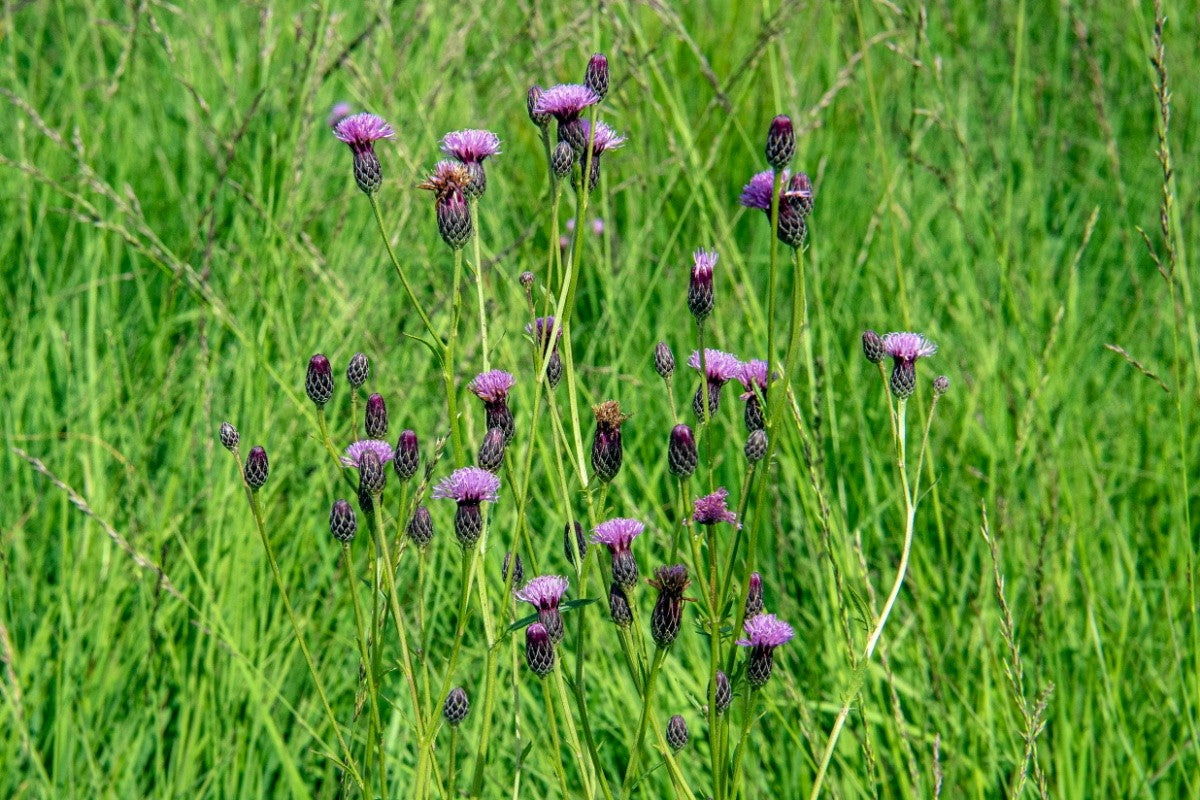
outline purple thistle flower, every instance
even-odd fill
[[[559,84],[544,90],[534,103],[533,110],[534,114],[550,114],[560,123],[576,119],[584,109],[599,102],[600,98],[595,91],[585,86],[576,84]]]
[[[451,475],[444,478],[433,488],[432,497],[436,499],[451,499],[461,504],[472,504],[477,505],[482,502],[496,502],[499,498],[498,491],[500,484],[500,479],[486,470],[476,467],[466,467],[454,471]]]
[[[350,116],[352,112],[352,106],[346,102],[339,102],[333,105],[327,118],[327,123],[329,127],[334,128],[344,119]]]
[[[728,492],[724,487],[720,487],[713,493],[699,498],[694,501],[694,512],[692,518],[695,523],[706,525],[714,525],[724,521],[738,526],[736,514],[728,509],[726,503]]]
[[[714,304],[713,271],[719,255],[715,252],[700,248],[695,251],[693,267],[691,271],[688,294],[688,303],[689,309],[698,322],[703,321],[712,311]]]
[[[368,113],[360,113],[345,117],[337,123],[333,130],[336,138],[350,146],[354,157],[354,173],[357,185],[365,193],[370,195],[377,191],[382,181],[381,167],[374,150],[374,142],[383,139],[392,139],[395,135],[390,125],[378,116]]]
[[[490,131],[479,129],[465,129],[445,134],[441,143],[442,152],[455,158],[465,164],[476,163],[481,163],[488,157],[500,154],[500,141],[498,136]]]
[[[743,207],[760,209],[770,214],[771,196],[774,178],[774,172],[769,170],[756,173],[744,187],[739,198],[739,202]],[[789,171],[785,169],[782,173],[781,194],[782,198],[782,187],[787,185],[789,177]]]
[[[900,399],[905,399],[911,395],[915,388],[915,363],[919,358],[931,356],[937,352],[937,345],[930,342],[922,335],[910,332],[893,332],[885,335],[882,340],[884,352],[893,358],[893,369],[890,380],[891,391]]]
[[[568,579],[562,576],[554,575],[544,575],[533,578],[514,594],[517,599],[532,604],[538,611],[557,609],[562,597],[569,585]]]
[[[735,356],[729,353],[713,349],[705,349],[705,359],[706,377],[709,382],[723,384],[740,375],[741,369],[741,361]],[[701,369],[701,361],[699,351],[693,351],[687,363],[690,367],[697,370]]]
[[[619,134],[612,128],[604,122],[598,120],[596,124],[596,130],[594,138],[591,137],[590,124],[587,119],[581,119],[580,123],[585,140],[590,139],[592,143],[593,160],[598,156],[608,151],[618,149],[627,141],[627,137]]]
[[[637,563],[631,551],[632,540],[644,532],[645,524],[637,520],[628,518],[615,518],[602,523],[595,528],[591,540],[595,544],[602,544],[609,548],[612,558],[612,568],[613,580],[625,588],[633,588],[637,583],[639,575]]]
[[[346,467],[361,468],[362,458],[365,452],[372,451],[377,455],[381,463],[387,463],[393,459],[395,454],[393,449],[389,443],[385,441],[372,439],[366,439],[357,441],[348,446],[341,460],[342,465]]]
[[[765,685],[770,678],[773,666],[773,653],[776,648],[790,641],[794,636],[794,631],[791,626],[780,620],[773,614],[761,614],[745,621],[744,628],[747,638],[737,640],[736,644],[750,648],[747,670],[747,677],[753,687],[760,688]]]
[[[493,370],[479,374],[467,387],[484,402],[486,424],[488,428],[498,428],[504,433],[506,443],[511,441],[515,433],[515,421],[507,403],[507,396],[515,381],[513,374],[500,370]]]

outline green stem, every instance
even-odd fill
[[[458,730],[458,725],[451,727],[451,732],[449,748],[449,759],[447,783],[448,783],[449,795],[452,798],[457,796],[457,784],[456,761]]]
[[[743,706],[745,719],[738,745],[735,751],[732,790],[729,795],[730,798],[736,798],[740,790],[747,739],[753,723],[754,702],[757,698],[757,690],[747,687],[745,693]]]
[[[470,202],[470,211],[473,224],[473,233],[472,237],[474,261],[480,324],[480,337],[482,357],[482,369],[485,373],[490,370],[490,365],[488,348],[487,319],[485,303],[483,265],[481,257],[481,221],[478,212],[478,200],[473,198]]]
[[[566,725],[570,746],[576,758],[579,771],[583,779],[585,796],[591,799],[594,795],[594,788],[595,778],[590,768],[589,754],[585,754],[572,716],[570,703],[563,676],[563,668],[560,666],[554,670],[553,676],[559,700]],[[611,800],[611,791],[606,791],[605,796]],[[586,707],[581,700],[580,705]]]
[[[708,379],[706,349],[704,335],[704,322],[697,320],[701,382],[700,390],[703,410],[701,424],[701,429],[705,444],[708,479],[710,493],[715,491],[714,462],[711,427],[712,419],[712,410],[710,406],[710,397]]]
[[[317,407],[317,416],[319,428],[323,443],[328,453],[338,467],[338,471],[351,488],[357,489],[354,479],[350,475],[347,470],[343,468],[341,461],[341,457],[334,445],[328,432],[326,417],[324,407]]]
[[[352,753],[341,731],[328,699],[323,682],[312,658],[291,603],[266,531],[265,524],[256,492],[246,483],[243,472],[243,479],[250,503],[251,510],[277,587],[300,648],[324,709],[346,760],[346,765],[364,797],[368,796],[368,791]]]
[[[368,195],[377,224],[380,235],[384,243],[391,262],[408,296],[424,325],[429,336],[440,345],[441,341],[423,307],[419,301],[408,279],[395,254],[385,227],[378,201],[374,194]]]
[[[630,782],[636,772],[640,759],[640,755],[652,704],[656,680],[666,654],[666,649],[660,646],[656,646],[654,658],[646,680],[640,717],[634,744],[623,780],[621,796],[627,799],[630,795],[632,787]]]
[[[459,418],[457,407],[457,393],[454,379],[455,357],[462,303],[461,294],[462,267],[463,255],[461,249],[454,249],[454,258],[452,298],[451,330],[443,352],[442,364],[443,380],[445,385],[455,461],[456,465],[466,464],[466,453],[462,431],[462,422]]]
[[[349,541],[343,545],[344,568],[347,576],[355,617],[357,636],[361,658],[368,688],[372,728],[369,745],[374,744],[378,747],[379,778],[381,797],[387,800],[387,777],[385,751],[382,738],[383,730],[378,704],[378,694],[368,651],[366,634],[361,606],[358,595],[356,574]]]
[[[553,765],[559,782],[563,800],[567,800],[569,796],[569,790],[562,759],[562,749],[558,729],[554,702],[548,681],[544,676],[540,681],[542,685],[544,703],[551,737],[553,756]]]

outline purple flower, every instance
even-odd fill
[[[602,121],[597,121],[595,136],[592,140],[592,151],[595,157],[608,151],[618,149],[627,141],[626,137],[618,134],[608,125]],[[591,138],[589,121],[584,119],[580,122],[585,139]]]
[[[645,524],[635,519],[625,518],[614,518],[602,523],[595,528],[591,539],[592,543],[605,545],[614,553],[621,551],[629,551],[632,540],[644,532]]]
[[[910,332],[894,332],[886,334],[883,338],[883,345],[885,353],[894,359],[911,364],[921,357],[927,357],[936,353],[938,349],[936,344],[931,343],[922,335]]]
[[[773,649],[789,642],[794,636],[794,630],[790,625],[777,618],[775,614],[761,614],[745,621],[744,628],[747,638],[737,640],[736,644],[748,647]]]
[[[726,507],[728,492],[725,488],[721,487],[711,494],[699,498],[694,501],[694,511],[692,519],[698,524],[709,525],[714,525],[721,522],[726,522],[737,525],[737,515]]]
[[[747,400],[755,396],[755,389],[765,396],[767,385],[767,361],[759,359],[754,359],[742,363],[737,377],[746,391],[741,395],[741,399]]]
[[[357,468],[361,466],[362,457],[365,452],[372,451],[377,455],[381,463],[386,464],[394,458],[394,451],[391,445],[386,441],[371,439],[357,441],[348,446],[344,455],[341,459],[342,466]]]
[[[771,206],[771,193],[775,174],[770,169],[756,174],[751,178],[750,182],[745,185],[739,198],[739,203],[744,207],[761,209],[769,214]],[[781,190],[781,198],[783,193],[783,187],[787,186],[789,178],[789,171],[785,169],[782,173]]]
[[[490,131],[478,129],[466,129],[445,134],[441,144],[441,150],[448,155],[452,156],[465,164],[480,163],[486,158],[500,153],[500,141],[497,135]]]
[[[563,595],[568,587],[568,581],[565,577],[556,575],[544,575],[533,578],[522,588],[515,593],[516,599],[529,603],[540,611],[557,609]]]
[[[705,357],[706,379],[711,383],[722,385],[731,379],[737,377],[741,371],[741,362],[736,356],[722,351],[706,348]],[[698,371],[701,367],[700,352],[694,350],[688,361],[688,365]]]
[[[591,224],[593,235],[599,236],[603,234],[604,230],[604,221],[598,217],[593,219]]]
[[[479,374],[467,387],[478,397],[486,403],[504,403],[508,393],[515,382],[513,375],[500,369]]]
[[[714,251],[710,251],[700,248],[695,251],[693,267],[691,271],[687,298],[689,309],[698,322],[704,320],[712,311],[714,304],[713,271],[719,255]]]
[[[354,153],[372,152],[375,141],[382,139],[391,139],[395,137],[395,133],[390,125],[379,116],[369,113],[359,113],[343,117],[334,128],[334,135],[341,141],[349,145]]]
[[[486,470],[476,467],[467,467],[456,470],[449,476],[443,479],[433,489],[432,496],[436,499],[452,499],[461,504],[476,505],[482,501],[495,502],[499,499],[498,490],[501,479]]]
[[[593,90],[585,86],[576,84],[559,84],[544,90],[534,103],[533,110],[534,114],[551,114],[560,123],[576,120],[584,109],[599,102],[600,98]]]
[[[346,102],[339,102],[332,106],[326,123],[332,128],[337,126],[337,124],[347,117],[351,115],[352,111],[351,105]]]
[[[555,319],[553,316],[537,317],[534,322],[525,324],[525,332],[530,335],[545,348],[551,346],[550,338],[555,326]],[[561,337],[562,332],[560,327],[552,343],[556,346]],[[534,336],[534,331],[536,327],[536,336]]]

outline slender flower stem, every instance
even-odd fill
[[[695,796],[688,786],[687,782],[680,769],[674,753],[666,741],[664,727],[659,724],[653,709],[650,710],[651,717],[650,725],[654,730],[660,749],[663,753],[664,761],[671,776],[677,798],[682,797],[688,800],[696,800]]]
[[[466,464],[466,454],[462,430],[462,422],[459,418],[457,407],[457,393],[454,378],[455,358],[462,303],[461,292],[463,254],[461,249],[454,249],[454,258],[452,298],[451,330],[444,348],[442,361],[443,379],[447,396],[447,405],[450,421],[455,464]]]
[[[631,780],[636,772],[640,759],[641,750],[652,705],[655,686],[658,674],[666,655],[666,649],[660,646],[656,646],[654,657],[642,694],[643,699],[640,717],[634,745],[632,749],[622,784],[621,798],[630,798],[632,789]]]
[[[338,467],[339,472],[350,487],[356,488],[354,480],[342,466],[341,461],[341,457],[331,440],[328,430],[324,407],[317,407],[317,416],[319,428],[323,443],[330,456]]]
[[[782,180],[782,171],[774,170],[773,175],[771,197],[769,237],[770,237],[769,263],[768,304],[767,318],[768,328],[768,337],[766,355],[766,376],[769,385],[772,372],[772,364],[775,357],[775,318],[778,248],[779,197]],[[768,421],[768,436],[774,432],[769,419]],[[786,379],[790,380],[792,376],[788,375]]]
[[[490,368],[487,327],[487,318],[483,283],[484,279],[483,264],[481,256],[481,222],[478,210],[478,200],[473,198],[470,202],[470,212],[473,223],[473,234],[472,238],[480,327],[480,336],[482,359],[482,372],[488,372]]]
[[[323,706],[346,760],[346,765],[364,797],[368,797],[368,791],[352,753],[342,733],[327,696],[323,682],[312,658],[291,603],[267,534],[257,494],[245,484],[253,516],[278,590],[296,638]],[[243,482],[245,483],[245,476],[243,471]]]
[[[707,539],[709,554],[710,570],[709,587],[711,595],[710,612],[710,672],[707,696],[708,720],[708,733],[711,768],[714,779],[718,772],[717,724],[716,701],[716,678],[720,662],[721,628],[721,608],[718,595],[718,558],[715,539],[715,525],[707,525]]]
[[[552,764],[558,777],[563,800],[567,800],[569,796],[569,790],[562,758],[562,749],[557,724],[555,706],[549,683],[546,678],[541,678],[543,697],[551,738],[553,757]]]
[[[393,266],[409,298],[422,321],[428,333],[433,340],[440,345],[441,341],[423,307],[419,301],[406,275],[395,254],[385,227],[378,201],[374,194],[368,195],[381,237],[384,243]]]
[[[570,746],[575,756],[578,768],[583,780],[585,796],[589,798],[594,796],[595,777],[592,772],[589,757],[585,752],[581,743],[571,712],[571,707],[563,676],[563,670],[561,665],[552,672],[559,701],[565,720]],[[611,792],[606,791],[605,796],[611,800]]]
[[[387,800],[387,775],[385,753],[382,737],[383,731],[378,703],[378,694],[368,651],[366,634],[361,606],[358,595],[357,580],[351,548],[348,542],[343,545],[343,561],[353,605],[360,656],[367,682],[370,705],[371,732],[368,745],[368,751],[372,744],[377,746],[378,754],[380,793],[383,800]]]
[[[732,790],[728,796],[735,799],[740,791],[747,740],[754,721],[754,712],[758,691],[747,686],[745,691],[743,707],[744,711],[744,724],[734,758]]]
[[[354,440],[358,438],[357,417],[358,393],[358,388],[351,387],[351,439]]]
[[[906,415],[907,399],[900,399],[897,408],[897,435],[896,439],[897,461],[905,503],[905,533],[900,562],[891,590],[867,641],[860,664],[870,660],[880,639],[901,590],[906,573],[912,546],[916,508],[915,501],[908,482],[905,463],[906,453]],[[810,795],[810,800],[815,800],[819,795],[840,734],[848,716],[852,699],[858,692],[848,692],[829,735]]]
[[[457,796],[457,784],[456,761],[458,738],[458,727],[454,725],[451,729],[449,749],[449,760],[447,776],[447,781],[449,796],[452,798]]]
[[[703,321],[697,321],[700,363],[701,383],[700,389],[702,401],[702,429],[706,452],[706,463],[708,476],[709,492],[715,491],[714,462],[711,425],[712,417],[708,379],[706,352]]]
[[[462,550],[460,590],[458,616],[451,654],[437,697],[444,698],[449,690],[459,655],[467,623],[467,611],[469,599],[470,586],[473,575],[472,566],[474,548]]]

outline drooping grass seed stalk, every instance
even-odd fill
[[[369,797],[368,791],[353,754],[342,733],[329,701],[323,682],[310,653],[288,594],[266,530],[264,519],[255,489],[251,487],[244,469],[239,462],[239,467],[250,508],[277,588],[279,592],[295,636],[322,704],[342,751],[346,767],[364,797]]]
[[[368,748],[373,744],[377,746],[378,754],[380,794],[383,800],[388,798],[385,749],[382,738],[383,732],[378,703],[378,693],[367,645],[367,637],[357,586],[357,578],[350,543],[346,542],[342,545],[344,570],[346,574],[354,612],[360,656],[367,682],[371,724],[370,728]]]

